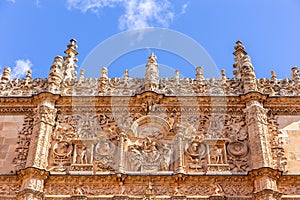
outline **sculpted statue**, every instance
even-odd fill
[[[80,155],[80,164],[87,164],[88,163],[87,158],[87,152],[86,147],[82,147]]]
[[[222,164],[224,163],[223,158],[223,150],[220,148],[216,146],[214,146],[211,150],[210,155],[211,163],[214,164]]]

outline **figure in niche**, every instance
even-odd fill
[[[223,159],[223,153],[222,149],[217,147],[218,146],[214,146],[211,151],[210,157],[211,159],[211,163],[214,164],[224,164]]]
[[[80,155],[80,164],[87,164],[87,152],[86,147],[82,147],[82,149]]]
[[[145,161],[148,162],[152,162],[156,161],[160,158],[160,154],[156,146],[156,142],[155,141],[151,141],[148,137],[146,139],[148,140],[144,141],[143,140],[144,147],[143,151],[145,154]]]
[[[163,149],[162,161],[161,166],[162,170],[167,171],[168,171],[171,163],[172,148],[167,145],[165,145],[165,147]]]
[[[134,145],[130,146],[129,145],[128,159],[129,157],[130,169],[132,171],[139,171],[141,167],[142,160],[142,156],[139,150],[138,151],[138,146]]]

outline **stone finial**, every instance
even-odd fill
[[[222,68],[221,73],[222,80],[226,80],[227,79],[226,74],[226,72],[224,68],[223,70]]]
[[[70,44],[67,45],[67,49],[63,52],[65,52],[65,54],[69,55],[74,54],[72,55],[77,55],[78,53],[76,49],[79,47],[76,45],[77,40],[76,42],[76,39],[72,38],[70,41]]]
[[[125,69],[123,78],[127,80],[129,77],[129,73],[128,69]]]
[[[6,84],[10,79],[11,72],[11,68],[10,67],[6,67],[6,69],[5,67],[1,78],[1,84]]]
[[[153,52],[152,52],[150,56],[148,57],[148,61],[146,65],[146,70],[144,78],[144,86],[145,90],[150,90],[154,91],[158,88],[159,82],[159,73],[158,69],[157,58]]]
[[[108,69],[106,67],[102,67],[100,74],[100,79],[108,79]]]
[[[294,82],[294,83],[298,85],[300,82],[300,74],[297,66],[293,66],[295,67],[292,67],[291,72],[292,70],[291,74],[291,78]]]
[[[155,54],[154,53],[153,51],[148,58],[147,65],[145,66],[153,65],[158,66],[157,62],[157,58]]]
[[[73,79],[75,78],[75,76],[77,73],[75,69],[76,67],[77,69],[76,61],[77,63],[78,59],[76,56],[78,54],[77,50],[76,50],[78,46],[76,45],[76,41],[75,39],[71,39],[70,42],[71,43],[67,45],[67,49],[64,51],[66,55],[64,58],[64,74],[63,72],[64,78],[64,82],[68,82]]]
[[[232,53],[236,56],[240,55],[243,56],[247,55],[247,51],[246,53],[245,48],[242,44],[242,41],[238,40],[236,43],[236,44],[235,48],[234,46],[235,52]]]
[[[203,81],[204,80],[203,69],[202,67],[196,67],[196,80],[199,81]]]
[[[25,82],[25,86],[29,86],[27,85],[31,84],[32,80],[32,71],[30,70],[28,70],[26,75]]]
[[[277,80],[277,77],[275,71],[271,71],[271,80]]]
[[[178,84],[179,86],[180,75],[179,71],[180,72],[179,70],[175,70],[174,78],[177,86]]]
[[[81,69],[80,73],[80,77],[78,78],[83,79],[84,78],[84,74],[85,70],[83,69]]]

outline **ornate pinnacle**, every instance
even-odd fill
[[[236,56],[241,55],[243,56],[248,54],[247,53],[245,50],[245,47],[243,46],[241,41],[239,39],[236,43],[236,44],[235,48],[234,46],[235,52],[232,53]]]
[[[80,77],[78,78],[82,78],[80,79],[84,78],[84,74],[85,70],[83,69],[81,69],[80,73]]]
[[[10,75],[11,69],[10,67],[6,67],[6,69],[5,67],[1,78],[1,83],[5,83],[9,81],[10,79],[10,77],[11,73]]]
[[[276,80],[277,78],[275,71],[271,71],[271,80]]]
[[[157,62],[157,58],[155,54],[154,53],[153,51],[148,58],[148,61],[146,66],[153,65],[158,66]]]
[[[104,79],[108,79],[108,69],[106,67],[102,67],[100,74],[100,78]]]
[[[67,50],[63,51],[68,55],[72,55],[71,54],[77,55],[78,53],[76,49],[79,47],[76,45],[76,39],[73,38],[70,40],[70,44],[67,45]]]
[[[226,80],[227,79],[226,74],[226,73],[225,69],[222,69],[221,72],[222,76],[222,80]]]
[[[125,69],[124,74],[124,78],[126,78],[124,79],[129,78],[129,73],[128,69]]]

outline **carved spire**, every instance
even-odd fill
[[[299,84],[300,80],[300,74],[297,66],[295,66],[290,70],[292,71],[291,74],[291,79],[297,84]]]
[[[5,67],[1,78],[1,84],[6,84],[9,80],[10,82],[10,76],[11,68],[10,67],[6,67],[6,69]]]
[[[158,66],[157,61],[156,62],[157,58],[156,56],[153,51],[148,58],[147,65],[145,66],[153,65]]]
[[[7,82],[11,81],[10,80],[10,74],[11,70],[10,67],[6,67],[3,72],[0,83],[0,94],[1,92],[1,91],[5,90]]]
[[[250,56],[248,56],[244,46],[243,46],[241,40],[237,40],[235,48],[234,46],[235,52],[233,53],[236,57],[234,59],[235,63],[233,66],[235,69],[233,73],[234,74],[236,79],[241,79],[243,84],[244,92],[246,93],[250,91],[254,91],[257,90],[257,81],[256,76],[254,72],[254,68],[251,62]]]
[[[65,51],[66,56],[64,58],[64,81],[66,81],[74,79],[77,73],[75,69],[76,67],[77,69],[76,61],[77,63],[78,59],[76,56],[78,54],[77,50],[76,50],[78,46],[76,45],[76,41],[75,39],[71,39],[70,42],[71,43],[67,45],[67,49]]]
[[[48,91],[53,92],[57,92],[60,88],[61,83],[63,79],[63,57],[61,56],[56,56],[53,61],[53,63],[51,67],[50,68],[50,72],[48,78]]]
[[[202,67],[196,67],[196,81],[202,82],[204,80],[203,69]]]
[[[152,52],[148,58],[148,61],[146,65],[146,71],[144,79],[144,82],[145,90],[150,90],[154,91],[158,88],[159,82],[159,73],[158,69],[157,58],[153,52]]]
[[[235,60],[235,64],[233,65],[234,69],[235,69],[233,73],[235,76],[235,78],[240,79],[241,77],[242,58],[246,55],[247,55],[247,52],[245,51],[245,47],[243,46],[241,41],[239,39],[236,43],[236,44],[235,48],[234,46],[235,52],[232,53],[235,55],[234,62]]]

